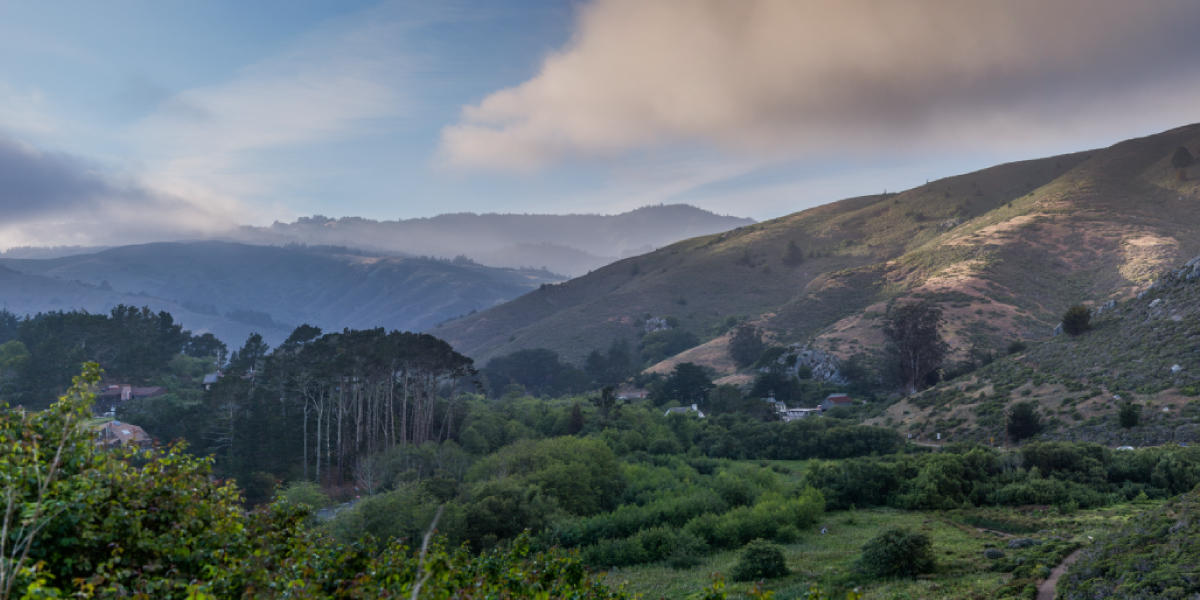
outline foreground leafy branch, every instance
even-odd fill
[[[59,499],[59,491],[65,484],[64,461],[69,462],[67,468],[78,467],[78,459],[89,450],[89,435],[83,425],[94,397],[92,390],[100,380],[100,369],[96,363],[87,363],[66,393],[49,410],[36,412],[0,407],[6,412],[0,422],[0,481],[3,487],[3,519],[0,523],[0,599],[6,600],[11,597],[18,578],[36,577],[41,563],[29,566],[29,558],[35,540],[52,519],[67,508]]]

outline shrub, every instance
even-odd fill
[[[1120,424],[1124,428],[1131,428],[1139,425],[1141,411],[1140,406],[1126,401],[1121,407],[1118,415]]]
[[[787,575],[788,571],[781,547],[761,539],[756,539],[747,544],[731,573],[732,578],[736,581],[747,581],[772,578]]]
[[[304,506],[313,511],[330,506],[333,502],[324,492],[318,484],[306,481],[294,481],[277,493],[277,498],[281,499],[295,505]]]
[[[708,553],[708,547],[703,540],[682,530],[676,537],[674,541],[674,546],[667,557],[667,561],[670,566],[677,569],[685,569],[697,566],[701,561],[700,557]]]
[[[1091,313],[1089,309],[1082,305],[1074,305],[1065,312],[1062,318],[1062,323],[1063,331],[1069,335],[1074,336],[1080,335],[1090,329],[1090,321]]]
[[[910,577],[930,572],[934,569],[934,560],[932,546],[928,536],[902,528],[893,528],[884,531],[864,545],[858,568],[870,575],[878,577]]]
[[[1015,442],[1031,437],[1041,431],[1042,427],[1035,403],[1027,401],[1014,404],[1007,413],[1006,431],[1010,438]]]

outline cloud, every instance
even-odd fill
[[[245,67],[225,81],[176,93],[163,101],[156,111],[133,126],[130,136],[138,155],[145,157],[146,183],[170,193],[220,202],[261,199],[272,194],[278,183],[296,177],[285,169],[256,169],[262,160],[279,159],[289,149],[340,141],[379,132],[385,121],[403,114],[407,106],[404,90],[413,64],[393,46],[410,23],[397,16],[395,8],[387,4],[343,22],[332,23],[297,40],[286,50]]]
[[[225,213],[181,199],[161,194],[97,169],[86,160],[67,154],[41,151],[34,147],[12,139],[0,137],[0,249],[23,245],[102,245],[141,242],[203,235],[225,230],[232,226]]]
[[[1159,0],[1149,5],[1121,0],[1018,0],[1011,2],[828,0],[765,0],[734,2],[719,0],[598,0],[580,10],[572,41],[545,59],[537,76],[464,108],[460,120],[442,131],[440,153],[455,166],[531,170],[564,159],[620,156],[633,150],[698,142],[729,152],[776,158],[833,151],[996,146],[1056,142],[1090,127],[1125,134],[1130,127],[1170,127],[1198,117],[1200,35],[1200,5],[1188,0]]]

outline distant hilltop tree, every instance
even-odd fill
[[[1172,157],[1172,165],[1177,171],[1178,179],[1184,182],[1187,178],[1187,170],[1195,163],[1195,158],[1186,147],[1180,146],[1175,151]]]

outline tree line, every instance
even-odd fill
[[[254,333],[232,356],[222,376],[203,397],[202,403],[163,409],[161,402],[132,403],[121,416],[153,432],[184,420],[190,424],[185,430],[176,429],[198,453],[217,455],[219,467],[253,487],[256,479],[269,493],[270,479],[310,479],[338,485],[354,479],[360,461],[396,446],[413,446],[457,438],[466,412],[464,395],[475,390],[473,362],[433,335],[377,329],[353,330],[323,334],[320,329],[306,325],[297,328],[289,338],[273,351]]]
[[[107,314],[95,314],[82,311],[57,311],[21,318],[0,310],[0,400],[33,409],[45,407],[59,394],[84,362],[91,361],[101,364],[108,379],[127,383],[142,384],[167,371],[170,361],[182,353],[191,357],[210,359],[213,370],[224,359],[225,345],[211,334],[193,335],[179,324],[166,311],[154,312],[147,307],[137,308],[120,304]]]

